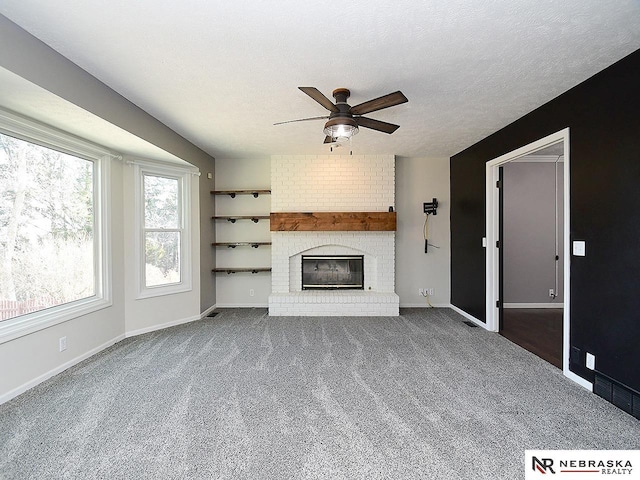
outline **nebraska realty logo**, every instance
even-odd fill
[[[525,480],[547,478],[543,476],[549,475],[555,478],[590,479],[614,476],[640,480],[640,450],[526,450],[525,455]]]

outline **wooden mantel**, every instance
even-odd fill
[[[270,231],[396,231],[396,212],[288,212],[284,213],[270,213]]]

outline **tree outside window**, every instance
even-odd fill
[[[175,284],[181,282],[181,270],[180,266],[181,258],[182,231],[181,198],[181,179],[148,174],[143,174],[144,215],[144,258],[145,268],[144,275],[146,287],[155,287],[164,285]]]
[[[127,162],[134,166],[136,215],[134,220],[137,233],[136,250],[137,267],[135,273],[138,288],[137,298],[145,298],[190,291],[192,287],[191,268],[191,234],[190,230],[191,204],[191,188],[192,176],[198,173],[192,166],[176,165],[141,159],[131,159]]]
[[[96,295],[96,271],[94,227],[94,162],[0,133],[0,320],[5,320]]]

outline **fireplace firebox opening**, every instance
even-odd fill
[[[302,290],[309,290],[342,289],[364,289],[364,256],[352,255],[320,255],[306,256],[302,255]]]

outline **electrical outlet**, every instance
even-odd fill
[[[252,297],[253,297],[255,293],[254,289],[250,289],[249,291],[249,295]]]
[[[61,352],[66,350],[67,348],[67,338],[66,336],[59,338],[59,351]]]
[[[551,298],[555,298],[555,293],[553,288],[551,289],[549,289],[549,297]]]
[[[595,368],[595,356],[592,354],[587,352],[586,355],[586,367],[591,370],[594,370]]]
[[[433,288],[429,288],[425,289],[426,293],[430,296],[433,296],[434,294],[435,289]]]
[[[426,296],[433,296],[435,291],[434,288],[422,288],[420,289],[419,290],[419,295]]]

